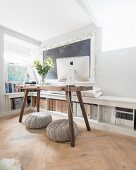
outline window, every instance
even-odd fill
[[[5,34],[4,37],[4,52],[5,70],[5,81],[7,82],[24,83],[24,82],[32,79],[35,80],[35,76],[33,71],[32,69],[32,65],[34,58],[35,60],[35,55],[34,51],[35,51],[39,48],[37,47],[19,39],[15,38]]]

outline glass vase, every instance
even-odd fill
[[[42,75],[40,78],[40,85],[43,85],[41,86],[45,85],[45,76]]]

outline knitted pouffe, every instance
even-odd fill
[[[60,120],[56,120],[50,123],[47,127],[47,135],[51,140],[59,142],[66,142],[70,141],[69,125],[69,123],[67,119],[58,119]],[[77,125],[73,120],[74,132],[74,136],[76,137],[78,133],[78,129]]]
[[[36,129],[42,128],[47,126],[51,123],[52,119],[51,114],[48,112],[35,112],[31,114],[30,114],[25,121],[25,124],[27,128]]]

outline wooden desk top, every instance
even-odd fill
[[[63,85],[46,85],[42,86],[38,85],[17,85],[16,87],[17,89],[28,90],[39,90],[54,91],[72,91],[70,92],[83,91],[92,90],[93,88],[93,86],[68,86],[70,87]]]

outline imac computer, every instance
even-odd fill
[[[69,72],[73,70],[75,84],[77,82],[89,82],[89,56],[80,56],[82,57],[78,56],[80,57],[74,57],[62,58],[58,58],[56,62],[57,62],[57,71],[58,81],[61,82],[66,82],[69,74],[71,73]]]

